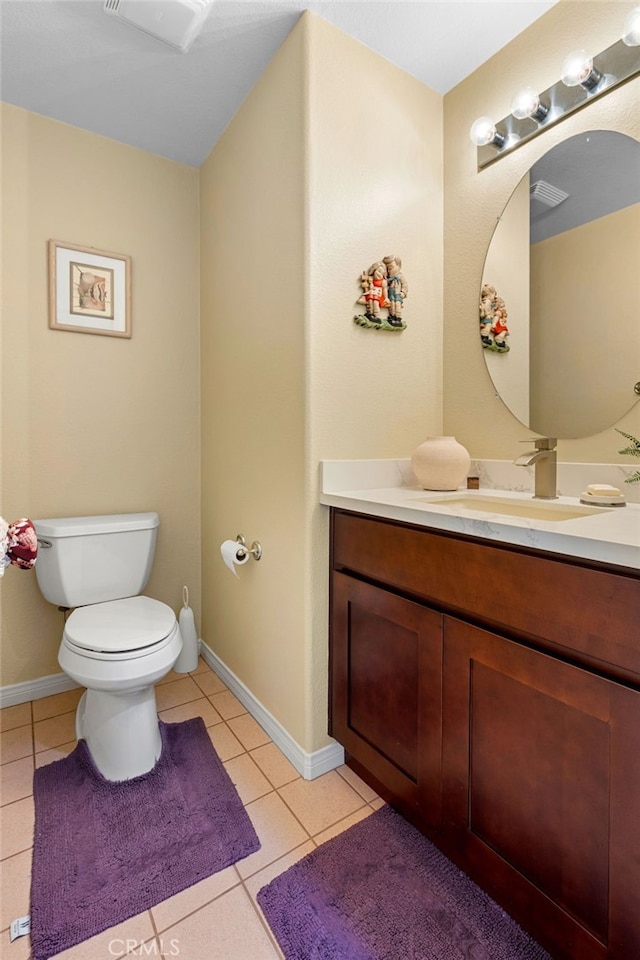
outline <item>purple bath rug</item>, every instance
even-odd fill
[[[550,960],[549,956],[508,915],[417,830],[389,807],[384,807],[321,846],[259,891],[258,900],[287,960]]]
[[[178,723],[160,723],[162,754],[153,770],[132,780],[116,783],[105,780],[96,768],[83,739],[69,756],[34,771],[35,833],[31,889],[31,936],[33,960],[44,960],[147,909],[254,852],[261,846],[236,790],[213,747],[201,717]]]

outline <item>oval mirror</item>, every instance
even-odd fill
[[[480,334],[489,373],[499,395],[517,419],[538,434],[568,439],[593,435],[615,424],[639,399],[634,389],[640,378],[640,143],[630,136],[610,131],[591,131],[563,141],[538,160],[513,192],[496,226],[484,264],[480,302]]]

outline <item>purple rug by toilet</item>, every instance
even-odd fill
[[[260,890],[258,900],[287,960],[480,960],[550,960],[549,955],[518,926],[507,914],[410,824],[389,807],[384,807],[318,848]]]
[[[151,772],[120,784],[106,781],[95,767],[83,740],[68,757],[34,771],[35,831],[31,893],[31,935],[33,960],[44,960],[145,910],[254,852],[261,846],[235,788],[214,749],[201,717],[181,723],[161,723],[162,755]]]

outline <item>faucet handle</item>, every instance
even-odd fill
[[[523,443],[533,443],[537,450],[547,450],[551,451],[554,450],[557,444],[557,438],[541,437],[539,438],[532,438],[528,440],[523,440],[517,441]]]

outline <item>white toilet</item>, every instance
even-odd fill
[[[108,781],[128,780],[151,770],[162,752],[153,685],[171,670],[182,648],[182,639],[173,609],[162,602],[139,595],[149,581],[160,518],[156,513],[129,514],[34,520],[40,550],[35,567],[39,588],[48,602],[73,610],[65,623],[58,659],[65,674],[87,689],[80,700],[76,716],[76,736],[85,740],[96,767]]]

